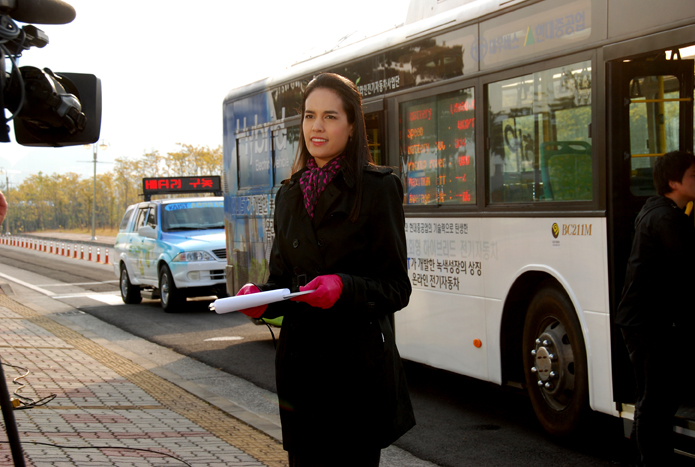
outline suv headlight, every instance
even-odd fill
[[[175,262],[183,262],[206,261],[215,261],[215,259],[208,253],[204,251],[194,251],[192,252],[183,252],[177,255],[173,260]]]

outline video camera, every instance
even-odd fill
[[[28,24],[19,28],[16,22],[46,24],[67,24],[75,18],[75,8],[61,0],[0,0],[0,142],[10,142],[8,121],[14,120],[15,137],[19,144],[27,146],[51,146],[55,147],[88,144],[99,141],[101,118],[101,82],[96,76],[88,74],[68,73],[55,73],[47,68],[41,69],[30,66],[18,68],[17,62],[23,51],[33,47],[41,48],[49,44],[48,36],[35,26]],[[6,72],[6,58],[10,60],[11,70]],[[12,112],[12,117],[6,119],[5,108]]]

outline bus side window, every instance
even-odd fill
[[[593,196],[591,141],[588,134],[588,129],[591,122],[591,63],[586,61],[567,66],[543,71],[489,84],[487,88],[488,100],[488,122],[487,129],[490,145],[488,156],[490,170],[489,191],[491,203],[510,203],[548,201],[591,201]]]
[[[540,152],[541,172],[545,200],[592,200],[592,161],[591,144],[581,141],[555,141],[542,143]]]
[[[273,153],[273,170],[274,186],[279,186],[283,180],[290,178],[291,174],[291,169],[299,144],[300,126],[296,125],[287,128],[283,128],[273,131],[272,135]]]
[[[379,112],[374,112],[365,114],[365,123],[368,139],[369,150],[375,164],[379,165],[383,165],[382,154],[382,139],[380,135],[382,131]]]

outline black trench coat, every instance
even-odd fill
[[[337,444],[353,450],[385,448],[414,426],[415,422],[402,365],[397,349],[389,316],[407,305],[411,291],[407,270],[402,185],[391,169],[364,167],[360,215],[354,223],[348,220],[356,195],[354,178],[345,170],[339,172],[320,197],[312,220],[307,214],[299,181],[302,171],[295,174],[278,192],[275,203],[275,237],[270,260],[270,275],[268,283],[259,285],[262,290],[289,288],[294,292],[318,275],[338,274],[344,283],[341,297],[331,309],[324,310],[299,302],[285,301],[269,305],[263,317],[284,316],[276,357],[276,378],[281,417],[284,449],[293,452],[333,450]]]

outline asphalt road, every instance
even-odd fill
[[[525,394],[488,383],[434,369],[406,361],[406,370],[418,425],[395,444],[420,458],[442,466],[604,466],[619,465],[625,445],[620,420],[601,414],[595,414],[587,433],[565,442],[554,440],[545,434],[535,420],[530,403]],[[267,327],[254,325],[244,316],[238,313],[218,315],[208,309],[210,299],[190,300],[186,312],[173,314],[163,313],[158,300],[144,300],[140,305],[126,305],[114,300],[107,305],[73,292],[57,299],[130,333],[247,380],[264,389],[275,392],[273,339]],[[0,274],[17,269],[41,275],[46,280],[38,287],[58,293],[69,283],[81,290],[101,293],[112,292],[112,299],[118,289],[117,279],[110,268],[9,247],[0,246]]]

